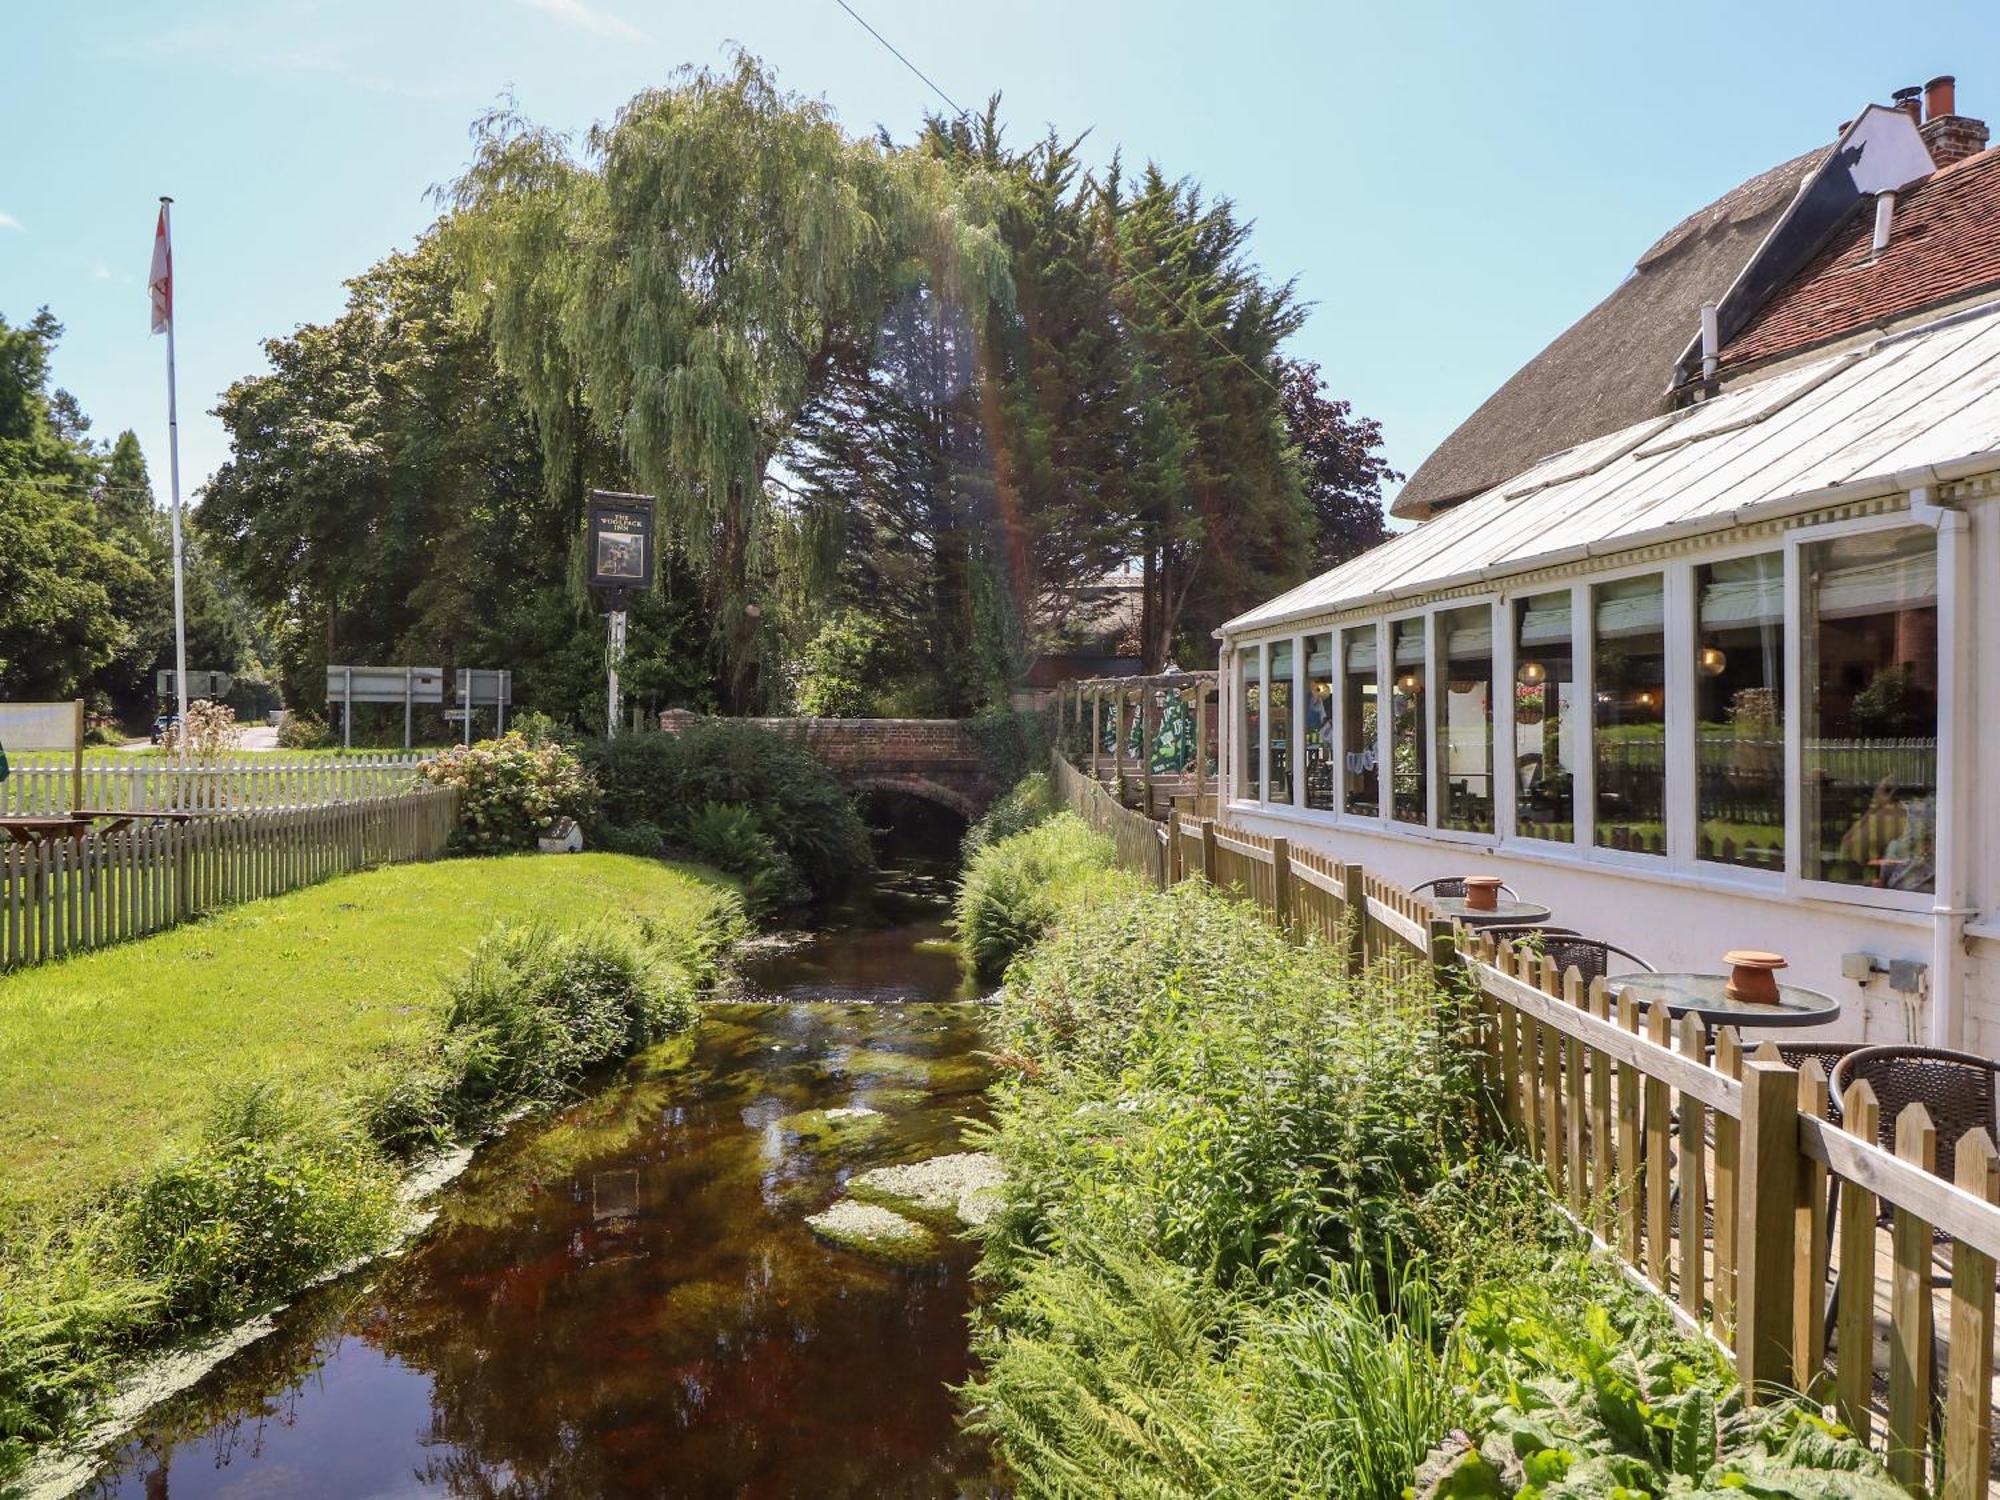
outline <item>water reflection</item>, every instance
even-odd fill
[[[284,1327],[158,1413],[95,1488],[98,1496],[929,1496],[988,1493],[981,1454],[957,1434],[949,1385],[964,1378],[968,1248],[954,1245],[937,1264],[908,1270],[876,1265],[817,1243],[801,1225],[855,1169],[957,1148],[959,1119],[981,1108],[976,1006],[943,1001],[960,983],[954,959],[921,946],[941,935],[934,922],[830,935],[764,965],[752,980],[769,995],[841,994],[845,1003],[750,1003],[717,1007],[691,1037],[636,1060],[615,1084],[553,1120],[518,1130],[481,1156],[420,1248],[361,1282],[325,1289],[285,1316]],[[828,1146],[784,1124],[789,1115],[856,1104],[883,1110],[887,1124]]]

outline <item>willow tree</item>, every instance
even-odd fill
[[[1003,259],[953,213],[956,183],[876,141],[849,138],[822,102],[783,92],[757,59],[740,53],[729,71],[682,70],[669,86],[640,93],[578,148],[505,112],[480,122],[473,165],[450,190],[453,238],[469,270],[468,294],[488,310],[499,357],[531,403],[552,461],[573,450],[580,423],[621,444],[638,483],[659,496],[670,537],[704,578],[717,637],[723,704],[741,712],[761,700],[759,598],[768,563],[770,469],[803,409],[827,381],[849,328],[872,323],[887,303],[898,266],[914,256],[933,262],[946,278],[1004,276]]]

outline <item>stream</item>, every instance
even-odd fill
[[[982,1113],[979,1023],[932,898],[910,893],[884,911],[745,964],[745,1000],[714,1004],[690,1033],[636,1058],[578,1105],[513,1127],[444,1192],[437,1224],[407,1253],[309,1295],[280,1316],[278,1328],[154,1411],[108,1462],[88,1495],[153,1500],[211,1497],[566,1496],[985,1496],[1000,1493],[979,1445],[959,1434],[951,1385],[966,1379],[969,1246],[955,1241],[917,1265],[900,1268],[822,1243],[804,1225],[857,1170],[959,1150],[960,1119]],[[882,1111],[880,1127],[832,1145],[783,1122],[806,1111],[858,1106]]]

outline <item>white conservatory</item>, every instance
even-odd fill
[[[1564,924],[1631,949],[1664,970],[1713,969],[1728,948],[1776,949],[1791,961],[1787,978],[1839,998],[1843,1015],[1826,1040],[1924,1041],[2000,1055],[2000,450],[2000,301],[1828,351],[1554,455],[1221,628],[1223,821],[1358,862],[1407,887],[1441,875],[1497,874]]]

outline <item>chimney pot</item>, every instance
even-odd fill
[[[1911,86],[1896,90],[1892,96],[1893,103],[1907,113],[1914,124],[1922,125],[1922,102],[1923,88],[1916,86]]]
[[[1935,119],[1955,114],[1955,77],[1951,75],[1940,75],[1927,82],[1924,88],[1926,118]]]

